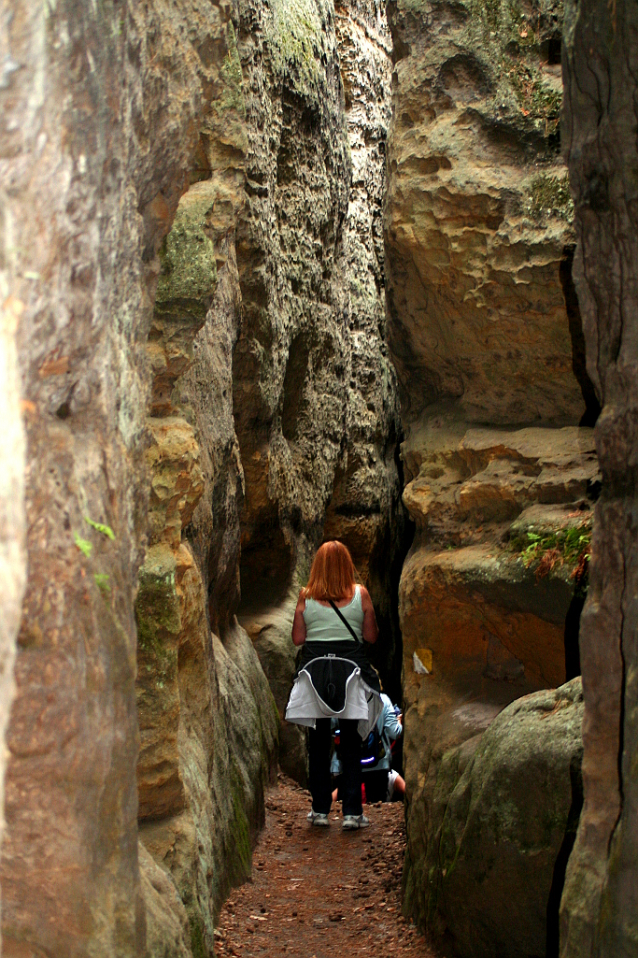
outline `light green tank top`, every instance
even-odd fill
[[[312,599],[307,598],[305,602],[305,609],[303,614],[306,626],[306,642],[334,642],[348,640],[353,641],[352,635],[331,606],[324,606]],[[357,584],[352,601],[345,606],[339,607],[339,611],[351,626],[357,636],[359,641],[363,641],[363,613],[360,588]]]

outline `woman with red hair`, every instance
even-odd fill
[[[327,826],[332,797],[330,772],[331,718],[338,717],[341,739],[343,829],[357,829],[370,823],[362,812],[361,795],[361,742],[367,738],[382,709],[378,676],[368,662],[365,646],[377,642],[378,630],[373,606],[367,590],[355,582],[355,569],[348,549],[339,541],[328,541],[320,547],[313,562],[307,586],[301,590],[294,617],[292,634],[293,644],[302,647],[299,666],[286,711],[286,720],[309,727],[309,785],[313,800],[308,819],[312,825]]]

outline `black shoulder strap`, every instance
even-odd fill
[[[351,634],[354,640],[360,645],[361,640],[357,636],[350,624],[342,614],[338,607],[336,605],[333,600],[329,599],[329,603],[348,630]]]

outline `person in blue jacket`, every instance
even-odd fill
[[[395,741],[402,733],[402,717],[386,694],[382,693],[383,710],[377,721],[377,730],[383,746],[383,755],[375,762],[362,762],[362,783],[365,788],[365,802],[391,801],[395,795],[403,796],[405,792],[405,782],[401,775],[392,768],[391,742]],[[332,759],[331,768],[333,775],[339,776],[341,772],[341,763],[335,748]],[[333,801],[337,798],[338,789],[333,792]]]

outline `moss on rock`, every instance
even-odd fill
[[[272,18],[268,38],[272,61],[276,73],[280,76],[288,74],[294,77],[295,90],[311,101],[318,100],[318,91],[325,83],[325,69],[321,61],[322,54],[326,54],[326,37],[324,31],[328,17],[327,10],[321,0],[272,0]]]
[[[532,179],[526,191],[526,199],[524,207],[524,211],[536,221],[546,218],[556,217],[568,223],[573,223],[574,208],[567,176],[558,176],[547,173],[542,173]]]
[[[246,115],[246,107],[243,90],[243,77],[241,63],[237,47],[235,31],[232,22],[230,22],[227,36],[228,46],[228,52],[222,63],[220,71],[220,76],[223,86],[219,107],[224,111],[235,111],[244,119]]]
[[[207,215],[211,210],[214,199],[207,191],[191,191],[183,199],[179,206],[172,229],[164,241],[160,254],[161,268],[155,303],[155,312],[161,316],[178,314],[182,318],[189,318],[196,323],[202,323],[211,304],[217,286],[217,271],[213,242],[207,233],[206,224]],[[231,60],[230,73],[235,72],[235,65]]]
[[[176,589],[176,560],[169,548],[163,545],[158,545],[150,548],[147,553],[146,560],[139,573],[139,589],[136,604],[136,615],[138,631],[138,642],[141,650],[147,653],[153,652],[158,657],[165,657],[168,652],[164,645],[163,637],[168,633],[171,637],[175,637],[180,633],[181,623],[179,601]]]
[[[437,936],[450,934],[459,953],[489,958],[496,953],[505,958],[544,953],[548,901],[557,857],[568,829],[575,827],[569,816],[573,807],[574,769],[579,770],[582,757],[581,725],[583,714],[582,684],[579,678],[559,688],[522,697],[503,710],[485,733],[442,755],[430,818],[430,843],[423,867],[427,874],[426,891],[420,909],[430,930]]]

